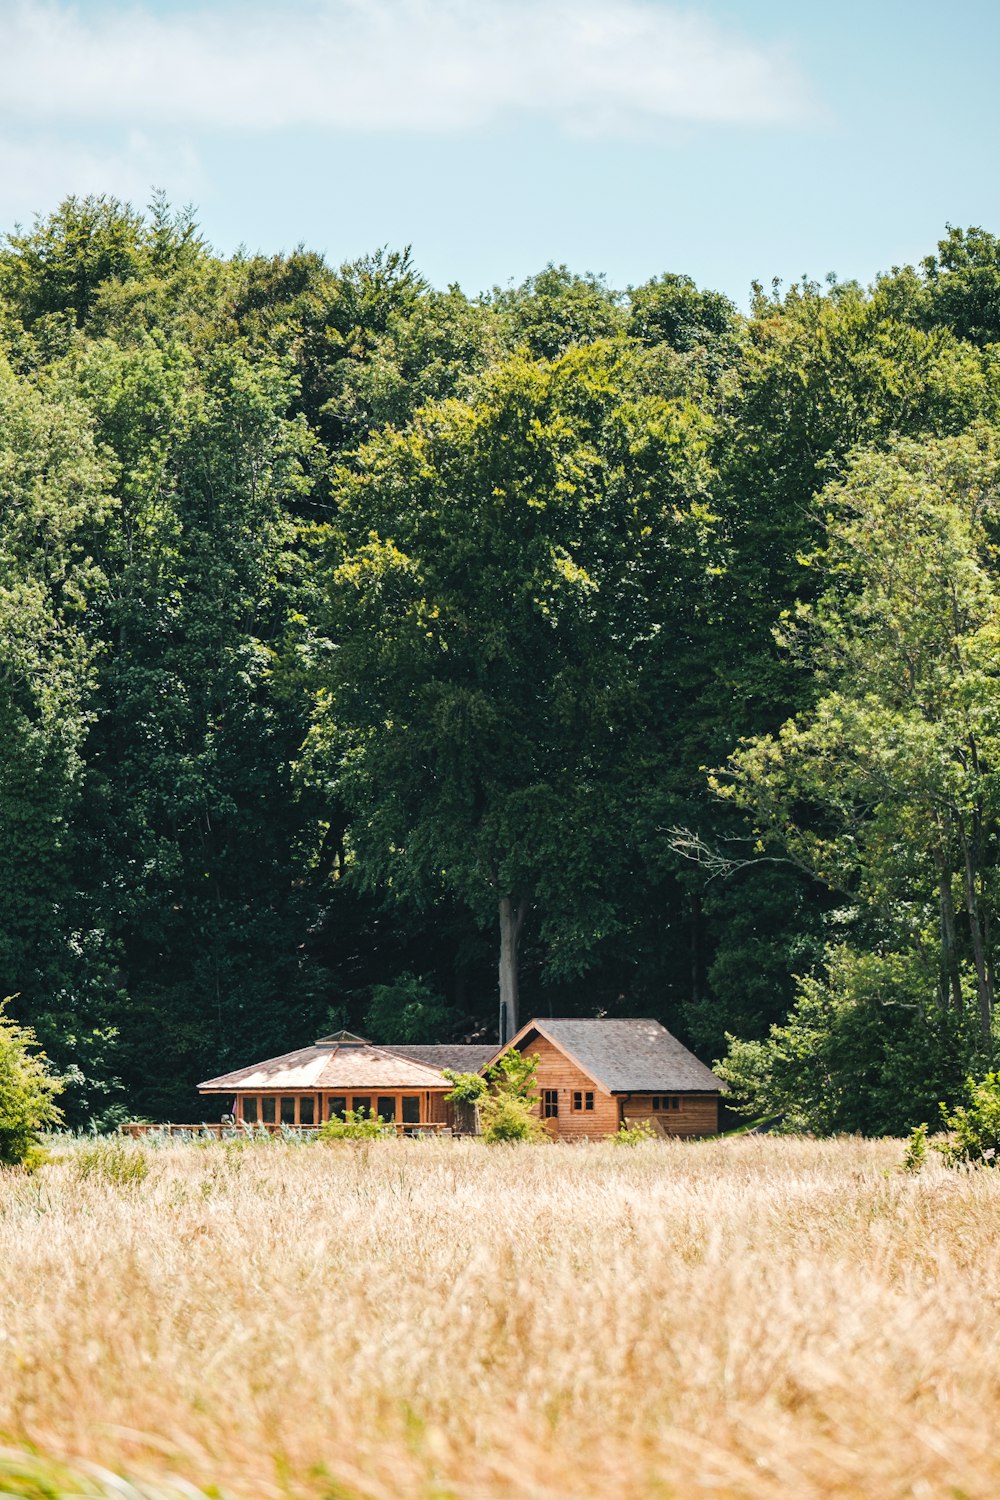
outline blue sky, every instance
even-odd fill
[[[624,287],[665,270],[683,271],[745,303],[751,279],[861,278],[931,252],[946,222],[1000,229],[1000,109],[996,81],[1000,4],[957,0],[949,10],[927,0],[842,0],[834,7],[784,0],[707,0],[696,6],[647,0],[251,0],[6,0],[0,7],[0,227],[49,210],[68,192],[109,191],[141,203],[158,186],[176,203],[193,202],[205,234],[218,249],[281,250],[303,241],[337,263],[382,245],[412,244],[417,263],[435,284],[457,281],[470,292],[525,277],[552,259]]]

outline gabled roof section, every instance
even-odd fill
[[[675,1037],[654,1019],[566,1019],[530,1020],[507,1045],[520,1047],[534,1033],[546,1038],[580,1066],[599,1086],[611,1093],[682,1092],[719,1093],[728,1091],[724,1083]]]
[[[383,1044],[385,1049],[401,1056],[437,1069],[449,1069],[455,1072],[479,1072],[497,1053],[499,1049],[496,1043],[484,1044],[409,1044],[405,1045]]]
[[[301,1091],[310,1089],[340,1091],[388,1091],[396,1089],[446,1089],[450,1086],[439,1070],[353,1037],[348,1041],[326,1039],[322,1043],[260,1062],[208,1080],[198,1085],[199,1091],[212,1092],[247,1091],[255,1089]]]

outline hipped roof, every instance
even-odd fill
[[[727,1086],[659,1022],[648,1019],[601,1018],[532,1020],[509,1043],[529,1052],[532,1033],[546,1038],[577,1063],[596,1082],[610,1093],[638,1093],[725,1092]]]
[[[260,1062],[208,1080],[198,1085],[200,1091],[251,1091],[255,1089],[301,1091],[316,1089],[347,1092],[407,1089],[446,1089],[451,1087],[440,1071],[396,1053],[353,1038],[348,1042],[332,1039]]]

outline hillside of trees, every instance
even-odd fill
[[[275,257],[214,255],[191,218],[157,197],[144,214],[111,198],[73,199],[0,246],[0,990],[66,1076],[69,1121],[192,1117],[194,1082],[345,1025],[381,1041],[488,1039],[530,1015],[653,1015],[726,1072],[753,1109],[820,1131],[909,1129],[993,1057],[1000,788],[1000,241],[980,229],[949,230],[933,255],[874,283],[754,287],[750,314],[675,272],[622,292],[558,266],[479,298],[429,286],[405,252],[383,250],[337,269],[306,249]]]

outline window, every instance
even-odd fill
[[[395,1096],[379,1096],[377,1100],[377,1108],[376,1112],[386,1123],[394,1121],[396,1117],[396,1100]]]
[[[300,1111],[299,1124],[305,1126],[312,1126],[315,1122],[315,1103],[314,1096],[301,1096],[300,1101]]]
[[[281,1097],[280,1104],[280,1119],[282,1124],[291,1125],[295,1125],[295,1114],[296,1100],[294,1096]]]
[[[402,1119],[405,1124],[420,1124],[420,1098],[416,1096],[403,1096],[402,1101]]]
[[[261,1121],[266,1124],[274,1124],[276,1116],[276,1102],[274,1096],[265,1096],[261,1098]]]
[[[593,1111],[594,1107],[594,1095],[593,1091],[573,1091],[573,1111]]]
[[[352,1096],[352,1108],[356,1117],[367,1119],[372,1117],[371,1102],[371,1096]]]
[[[558,1115],[558,1091],[555,1089],[544,1089],[542,1095],[542,1113],[544,1118],[556,1118]]]
[[[343,1119],[346,1108],[347,1101],[345,1096],[328,1096],[326,1110],[326,1119]]]
[[[678,1096],[653,1096],[652,1101],[652,1107],[655,1112],[662,1112],[672,1110],[678,1110],[680,1107],[680,1100]]]
[[[243,1121],[249,1123],[255,1123],[259,1120],[258,1099],[256,1096],[243,1096],[241,1108]]]

